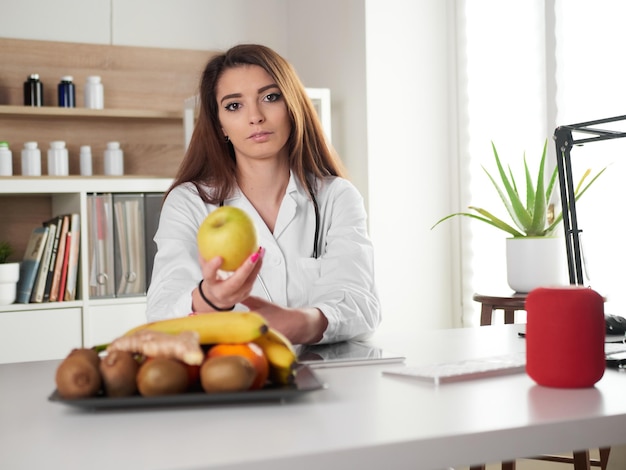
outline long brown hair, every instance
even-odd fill
[[[200,110],[188,149],[169,192],[176,186],[186,182],[194,183],[201,197],[206,203],[217,204],[231,195],[236,186],[236,162],[232,144],[224,139],[218,116],[216,89],[219,79],[227,69],[244,65],[256,65],[262,67],[273,79],[282,93],[291,122],[291,133],[287,143],[290,168],[303,186],[313,193],[315,187],[309,177],[320,178],[326,176],[345,176],[343,166],[326,140],[316,111],[304,87],[292,66],[276,52],[266,46],[251,44],[241,44],[233,47],[227,51],[210,59],[204,70],[200,84]],[[209,194],[201,188],[202,183],[212,188]]]

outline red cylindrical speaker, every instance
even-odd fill
[[[528,295],[525,304],[527,314],[526,337],[526,370],[529,376],[540,385],[561,388],[576,388],[591,387],[602,378],[605,368],[604,342],[605,338],[604,299],[597,292],[582,286],[533,289]]]

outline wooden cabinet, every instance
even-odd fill
[[[0,177],[0,240],[8,240],[15,249],[14,261],[22,259],[31,230],[56,214],[75,212],[81,214],[81,236],[77,301],[37,304],[17,304],[0,307],[0,363],[61,358],[73,347],[93,345],[109,341],[129,328],[145,321],[145,296],[91,300],[88,287],[87,196],[91,193],[130,193],[165,192],[170,185],[184,154],[183,110],[185,99],[196,94],[200,75],[211,53],[204,51],[113,46],[7,39],[0,39],[0,59],[3,65],[0,75],[0,140],[8,141],[13,155],[13,177]],[[47,177],[46,152],[50,141],[64,140],[69,151],[69,177]],[[37,141],[42,154],[42,177],[21,177],[21,149],[26,141]],[[101,75],[105,91],[105,110],[83,109],[83,85],[88,75]],[[108,141],[119,141],[124,152],[124,177],[103,177],[103,155]],[[44,107],[23,107],[22,84],[30,73],[38,73],[44,83]],[[55,88],[63,75],[73,75],[76,86],[77,108],[58,108]],[[79,150],[81,145],[91,145],[94,177],[79,177]]]

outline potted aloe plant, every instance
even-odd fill
[[[521,194],[510,166],[505,171],[493,141],[492,147],[501,185],[484,166],[483,169],[492,183],[509,215],[512,223],[508,223],[484,208],[472,206],[467,207],[474,212],[460,212],[451,214],[437,221],[431,229],[448,219],[458,216],[466,216],[488,224],[508,234],[506,251],[507,255],[507,274],[509,286],[516,292],[529,292],[532,288],[544,285],[562,283],[564,268],[561,261],[565,252],[564,241],[554,233],[562,220],[563,214],[551,212],[549,205],[556,186],[557,172],[556,168],[545,185],[545,164],[547,149],[546,139],[537,175],[533,178],[524,155],[524,181],[525,197]],[[591,170],[587,169],[576,186],[574,195],[576,202],[606,169],[606,166],[590,180]],[[539,263],[551,258],[559,258],[554,268],[539,267]],[[522,279],[517,279],[517,274],[525,272],[529,274],[522,274]]]
[[[16,289],[19,278],[19,272],[20,262],[9,262],[10,257],[13,253],[13,249],[9,243],[5,241],[0,241],[0,305],[8,305],[14,303],[16,296]]]

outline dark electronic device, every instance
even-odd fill
[[[626,335],[626,318],[616,315],[605,314],[606,333],[612,335]]]

